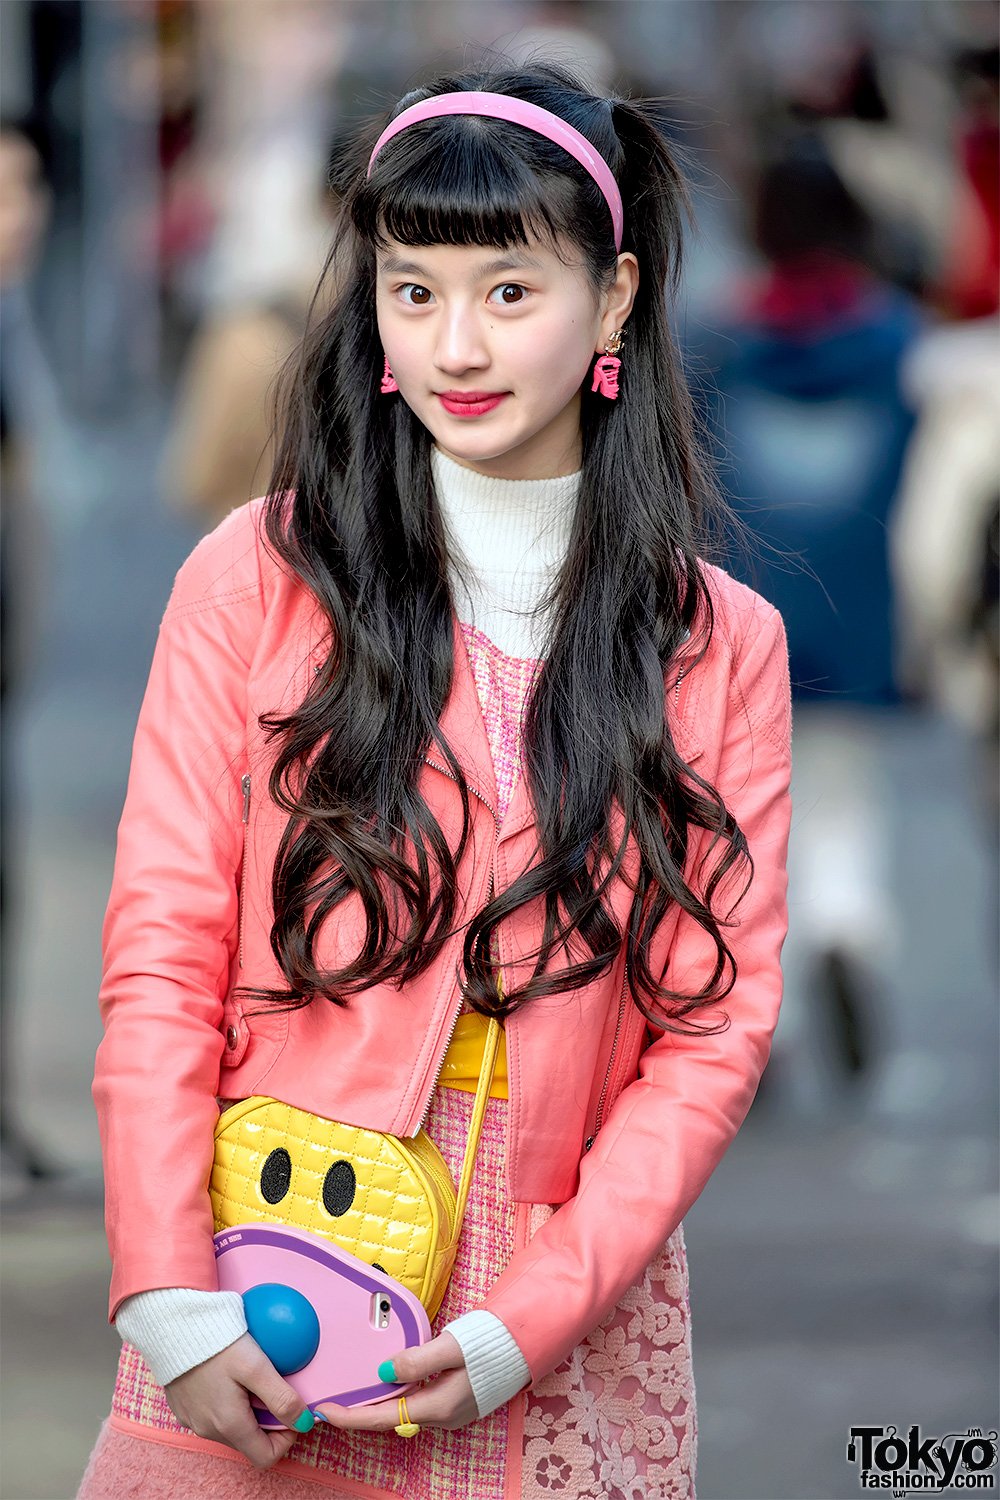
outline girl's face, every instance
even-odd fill
[[[481,246],[407,246],[391,240],[388,250],[378,250],[376,307],[380,337],[401,395],[447,456],[483,474],[503,478],[547,478],[577,472],[582,462],[580,427],[581,386],[612,332],[626,322],[638,283],[638,264],[633,254],[620,255],[618,279],[597,307],[583,265],[563,265],[553,250],[538,243],[504,250]],[[466,414],[440,399],[449,393],[501,395],[497,404]]]

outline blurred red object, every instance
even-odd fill
[[[959,143],[960,160],[972,191],[969,212],[956,224],[953,269],[945,288],[946,301],[956,317],[966,319],[992,315],[1000,308],[1000,125],[981,120],[963,131]],[[974,213],[977,221],[971,222]]]
[[[945,313],[958,320],[988,317],[1000,309],[1000,118],[1000,53],[994,44],[987,48],[972,48],[958,54],[954,60],[954,75],[961,105],[954,141],[955,166],[966,187],[965,201],[953,224],[950,257],[939,289]]]

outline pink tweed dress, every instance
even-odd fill
[[[175,1500],[205,1496],[220,1500],[313,1500],[320,1492],[336,1500],[645,1500],[695,1500],[697,1421],[692,1363],[688,1277],[683,1225],[678,1225],[640,1280],[558,1368],[485,1418],[454,1431],[425,1427],[415,1439],[318,1426],[297,1440],[290,1456],[262,1474],[231,1448],[198,1438],[180,1425],[138,1351],[123,1344],[110,1415],[102,1425],[76,1500]],[[515,1252],[555,1212],[551,1204],[515,1205],[503,1192],[507,1100],[488,1099],[458,1254],[448,1289],[431,1329],[436,1335],[449,1320],[477,1305]],[[466,622],[462,628],[494,759],[502,818],[520,770],[521,716],[539,661],[506,655],[482,632]],[[425,1124],[458,1179],[467,1138],[473,1094],[439,1086]]]

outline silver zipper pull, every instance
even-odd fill
[[[251,777],[249,773],[246,773],[242,776],[241,783],[243,794],[243,802],[242,823],[247,824],[249,820],[251,793]]]

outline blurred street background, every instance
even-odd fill
[[[662,96],[671,131],[690,155],[697,217],[675,325],[722,478],[755,543],[727,565],[782,609],[793,658],[795,780],[785,998],[770,1065],[747,1124],[686,1221],[699,1427],[698,1500],[848,1500],[862,1491],[845,1451],[851,1425],[919,1425],[925,1438],[998,1425],[998,524],[1000,421],[997,9],[984,0],[176,0],[4,0],[0,7],[0,383],[3,455],[2,1500],[71,1500],[110,1400],[120,1341],[105,1320],[108,1277],[98,1139],[89,1090],[99,1025],[100,936],[135,721],[160,616],[177,568],[203,531],[268,484],[270,380],[298,338],[337,204],[326,177],[345,136],[428,74],[491,50],[572,62],[598,91]]]

